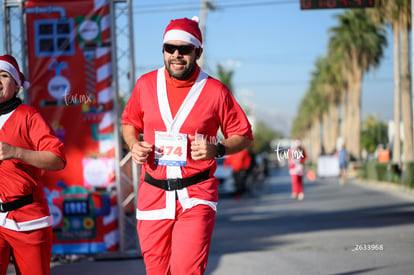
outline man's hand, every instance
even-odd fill
[[[137,141],[131,146],[130,151],[131,149],[132,159],[138,164],[143,164],[147,162],[148,155],[152,150],[153,152],[153,146],[149,143],[145,141]]]
[[[191,155],[192,159],[197,160],[206,160],[214,158],[217,154],[217,148],[215,144],[207,143],[207,142],[203,140],[199,141],[195,141],[194,136],[189,135],[189,137],[191,141]]]
[[[3,160],[7,160],[16,158],[16,147],[13,146],[9,144],[4,142],[0,142],[0,161]]]

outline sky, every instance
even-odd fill
[[[329,29],[338,24],[334,16],[345,11],[341,9],[329,10],[300,10],[300,0],[216,0],[212,1],[217,9],[208,12],[204,40],[205,70],[215,78],[218,63],[234,71],[232,82],[234,95],[242,106],[248,106],[253,109],[257,121],[264,121],[271,129],[276,129],[288,136],[291,123],[297,112],[299,104],[307,91],[316,59],[326,54],[329,37]],[[164,30],[171,19],[197,16],[201,17],[200,10],[201,0],[134,0],[133,5],[134,49],[135,53],[136,77],[164,65],[161,48]],[[368,114],[377,114],[381,119],[388,120],[393,119],[393,60],[391,31],[387,28],[388,45],[380,65],[376,70],[365,74],[362,90],[362,119]]]

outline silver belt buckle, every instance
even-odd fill
[[[0,203],[0,212],[4,213],[8,211],[6,211],[4,210],[3,203]]]

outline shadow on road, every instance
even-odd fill
[[[220,198],[219,205],[210,253],[216,257],[210,257],[209,264],[209,270],[214,270],[219,263],[220,257],[226,254],[254,251],[263,251],[273,249],[280,249],[285,245],[289,245],[289,240],[280,237],[285,235],[321,231],[328,231],[354,229],[370,229],[409,224],[414,223],[414,202],[405,201],[381,192],[365,189],[355,184],[351,184],[341,187],[335,179],[325,179],[305,183],[305,200],[300,202],[290,199],[290,179],[285,169],[273,170],[271,179],[266,183],[262,194],[258,197],[244,197],[239,201],[229,198]],[[353,274],[363,273],[363,270],[355,270]]]

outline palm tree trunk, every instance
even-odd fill
[[[313,129],[314,126],[312,125],[306,132],[304,140],[303,138],[304,147],[305,145],[305,150],[307,150],[307,152],[309,159],[312,163],[314,163],[313,156],[313,148],[314,144]]]
[[[349,88],[348,90],[344,92],[342,97],[341,104],[341,128],[340,135],[342,139],[342,142],[345,144],[346,148],[350,148],[349,137],[349,131],[348,127],[349,115]]]
[[[349,85],[349,113],[348,130],[350,134],[349,139],[349,149],[352,156],[358,160],[360,160],[360,145],[361,111],[361,92],[362,72],[360,68],[355,64],[354,65],[350,83],[353,85]]]
[[[348,75],[348,82],[347,103],[345,117],[346,121],[346,125],[345,134],[346,138],[345,143],[347,147],[352,158],[357,158],[357,148],[355,143],[357,139],[356,136],[358,132],[356,131],[355,124],[356,113],[357,109],[355,105],[357,97],[356,94],[356,90],[357,84],[354,76],[355,74],[354,68],[353,72]]]
[[[399,32],[400,32],[398,23],[394,21],[393,25],[394,57],[394,128],[393,151],[393,162],[399,164],[401,161],[400,157],[401,155],[400,131],[401,109],[401,102],[400,79],[400,47]]]
[[[410,68],[409,43],[409,39],[408,34],[409,30],[408,23],[408,17],[403,13],[401,19],[402,21],[401,30],[401,91],[402,113],[404,132],[403,153],[404,161],[408,162],[413,160],[413,128],[412,121],[413,123],[412,110],[412,96],[411,87],[410,72]]]
[[[321,152],[320,150],[321,146],[321,120],[319,117],[315,119],[315,120],[312,127],[312,162],[317,163],[318,158]]]
[[[330,132],[329,130],[331,126],[330,114],[329,110],[325,112],[324,111],[322,120],[323,125],[322,138],[322,144],[323,152],[320,153],[326,154],[330,151],[328,151],[330,144]]]
[[[362,75],[362,71],[361,74],[357,75],[357,79],[355,81],[355,85],[353,95],[353,103],[351,104],[353,109],[352,124],[352,129],[354,148],[354,155],[357,160],[360,160],[361,154],[361,99],[361,95]]]
[[[330,107],[330,128],[328,129],[330,142],[327,148],[327,153],[331,153],[335,151],[336,149],[337,142],[339,133],[338,128],[339,130],[339,105],[335,103],[333,103]]]

